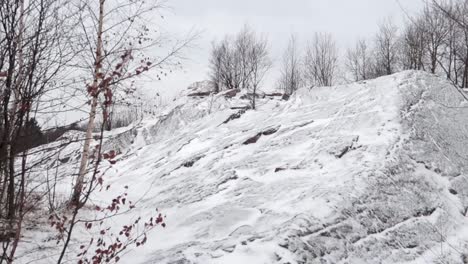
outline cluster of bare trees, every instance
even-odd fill
[[[354,81],[366,80],[367,79],[372,78],[373,74],[372,65],[373,63],[371,55],[371,50],[368,43],[365,39],[361,39],[357,41],[354,47],[347,50],[346,59],[345,65],[352,77]]]
[[[257,91],[263,80],[266,74],[271,67],[271,62],[268,51],[268,41],[265,37],[258,34],[252,30],[249,26],[245,25],[243,29],[234,36],[227,36],[219,42],[213,43],[210,60],[210,78],[213,84],[216,93],[226,89],[248,89],[252,94],[252,107],[255,108],[255,99],[257,95]]]
[[[345,62],[344,64],[348,73],[353,81],[357,81],[369,79],[392,74],[400,70],[400,55],[401,51],[400,40],[398,33],[398,27],[394,25],[390,19],[387,19],[379,24],[379,29],[372,42],[365,39],[359,39],[354,46],[350,48],[346,51]]]
[[[287,47],[283,55],[281,63],[280,74],[280,78],[277,85],[280,90],[284,91],[284,93],[290,95],[302,86],[303,86],[304,82],[302,63],[301,60],[302,60],[297,41],[296,37],[293,34],[290,39]]]
[[[249,26],[245,26],[236,36],[226,36],[222,41],[213,43],[209,62],[210,68],[210,79],[214,87],[214,91],[218,92],[224,89],[246,89],[253,92],[252,105],[255,109],[255,98],[259,87],[264,79],[265,75],[272,65],[268,52],[268,43],[265,37],[259,37]],[[331,34],[325,33],[316,33],[312,41],[307,45],[305,56],[300,50],[295,36],[291,36],[287,47],[282,57],[280,68],[280,77],[276,86],[286,94],[290,95],[299,88],[305,85],[312,87],[317,86],[331,86],[335,83],[338,70],[338,49],[336,43]]]
[[[346,74],[345,80],[361,81],[395,73],[402,70],[424,70],[434,74],[444,74],[457,85],[461,87],[468,87],[468,2],[463,0],[445,2],[433,0],[427,3],[419,15],[409,18],[403,29],[396,26],[391,19],[385,19],[379,25],[377,33],[370,39],[359,39],[353,47],[349,48],[341,59],[336,43],[331,35],[326,33],[316,33],[312,41],[307,44],[305,52],[301,52],[296,38],[292,36],[280,62],[280,76],[276,87],[287,94],[291,94],[302,86],[312,87],[319,86],[331,86],[337,83],[342,69]],[[236,41],[226,38],[222,43],[214,47],[211,62],[212,79],[217,85],[221,79],[228,80],[224,84],[215,86],[234,88],[242,86],[242,74],[230,69],[236,69],[239,60],[234,58],[237,52],[229,52],[231,43],[238,43],[241,38]],[[249,33],[245,30],[240,35]],[[223,74],[228,77],[221,77]]]
[[[283,55],[280,67],[280,76],[276,86],[285,93],[290,95],[303,86],[313,87],[318,86],[333,86],[336,80],[338,68],[338,49],[336,43],[331,34],[327,33],[315,33],[313,40],[307,44],[304,56],[298,47],[297,41],[295,36],[291,36],[288,46]]]
[[[295,92],[296,90],[305,85],[312,86],[332,86],[335,80],[338,67],[338,51],[336,43],[330,34],[322,33],[316,33],[312,42],[309,43],[306,49],[306,56],[303,55],[298,45],[296,37],[292,35],[285,50],[280,63],[280,76],[277,82],[277,88],[289,95]],[[215,64],[211,63],[213,72],[218,68]]]
[[[311,41],[307,43],[304,53],[300,49],[296,37],[292,36],[280,61],[279,76],[276,87],[286,94],[291,94],[301,87],[332,86],[338,82],[366,80],[395,73],[402,70],[423,70],[436,74],[443,73],[457,85],[461,87],[468,87],[468,2],[463,0],[442,2],[434,0],[427,3],[419,15],[409,19],[406,25],[402,29],[395,25],[391,19],[385,19],[379,25],[377,33],[370,39],[360,38],[342,57],[332,35],[327,33],[316,33]],[[246,27],[234,37],[228,37],[213,46],[210,62],[211,79],[217,92],[224,89],[252,88],[256,90],[264,75],[271,65],[268,55],[266,40],[258,37],[250,28]],[[258,70],[260,75],[254,74]]]
[[[0,3],[0,83],[2,108],[1,112],[0,175],[0,240],[3,250],[0,261],[12,262],[16,253],[21,236],[22,227],[25,216],[32,209],[25,206],[31,200],[31,193],[28,187],[28,149],[22,149],[20,153],[18,147],[25,140],[24,136],[32,129],[32,120],[35,116],[42,96],[46,93],[52,92],[58,85],[61,75],[61,69],[75,57],[67,40],[69,30],[66,16],[63,10],[64,4],[54,0],[5,0]]]
[[[430,21],[431,27],[427,30],[426,35],[431,43],[433,67],[435,73],[438,65],[449,79],[455,84],[461,87],[468,88],[468,1],[458,0],[460,1],[441,2],[433,0],[430,15],[431,19],[425,18]]]
[[[305,57],[304,66],[305,75],[304,75],[306,82],[309,87],[318,86],[333,86],[335,80],[338,67],[338,51],[336,43],[331,34],[327,33],[316,33],[312,42],[308,44]]]
[[[457,85],[461,87],[468,87],[468,12],[468,2],[463,0],[455,1],[433,1],[428,2],[420,14],[410,18],[404,28],[400,29],[389,20],[387,20],[380,24],[378,32],[372,41],[362,39],[358,41],[355,46],[347,51],[345,65],[354,81],[364,80],[394,73],[403,70],[422,70],[437,74],[443,74]]]
[[[170,41],[155,29],[149,27],[147,19],[163,8],[162,1],[76,0],[1,0],[0,5],[0,96],[1,103],[0,136],[0,238],[1,247],[0,263],[13,263],[24,229],[24,225],[28,215],[37,210],[50,213],[56,227],[61,232],[59,242],[61,250],[55,262],[62,263],[67,255],[76,224],[91,220],[78,217],[78,212],[83,209],[92,194],[102,182],[103,173],[98,170],[102,160],[115,158],[115,154],[102,153],[103,132],[111,120],[113,106],[117,99],[129,97],[135,92],[135,80],[146,72],[156,70],[156,77],[178,64],[179,56],[196,36],[190,35],[181,40]],[[71,196],[65,204],[57,205],[53,203],[47,208],[47,203],[44,199],[51,196],[50,190],[42,187],[55,185],[49,179],[39,177],[31,171],[41,163],[55,164],[51,161],[55,156],[48,156],[32,164],[29,158],[32,153],[21,145],[31,140],[30,132],[40,133],[36,115],[53,114],[60,112],[68,102],[56,98],[63,90],[75,99],[82,102],[80,111],[89,108],[85,137],[79,141],[83,144],[79,171],[66,176],[75,179]],[[89,254],[81,254],[81,261],[97,263],[116,260],[121,249],[121,243],[112,252],[86,259]],[[157,56],[148,56],[147,51],[156,46],[165,50]],[[98,135],[94,134],[97,115],[101,121]],[[156,217],[158,224],[162,223],[161,217]],[[57,167],[57,174],[65,174]],[[97,148],[90,154],[93,144]],[[33,174],[41,179],[32,179]],[[56,149],[57,154],[62,150]]]

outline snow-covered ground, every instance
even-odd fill
[[[468,106],[459,92],[446,81],[426,73],[410,71],[365,82],[328,88],[301,89],[287,101],[276,98],[259,99],[257,111],[237,109],[249,104],[238,95],[231,99],[222,95],[195,97],[185,96],[194,90],[184,92],[158,119],[146,120],[136,126],[117,130],[107,135],[106,150],[117,150],[122,153],[106,173],[105,181],[112,186],[109,192],[98,192],[91,202],[98,204],[116,195],[128,185],[129,200],[139,201],[135,210],[112,219],[116,226],[158,209],[166,215],[166,228],[158,228],[149,233],[147,245],[133,250],[122,258],[123,263],[410,263],[463,263],[468,250],[468,222],[465,216],[468,204]],[[33,228],[24,238],[28,249],[17,262],[24,263],[30,260],[47,263],[56,257],[58,248],[50,238],[50,228]],[[80,144],[73,143],[60,153],[63,172],[76,170]],[[80,229],[71,248],[78,248],[81,239],[86,240],[86,231]],[[58,188],[63,198],[71,184],[68,176]],[[77,255],[71,252],[67,258],[72,261]],[[43,172],[49,164],[36,169]],[[35,244],[41,245],[41,250],[35,250]]]

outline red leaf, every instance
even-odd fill
[[[156,224],[159,224],[163,222],[163,219],[161,214],[159,214],[156,220]]]

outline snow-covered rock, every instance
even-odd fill
[[[447,81],[426,73],[410,71],[369,81],[340,86],[300,90],[287,101],[271,99],[258,99],[257,110],[242,110],[248,101],[217,95],[200,98],[180,97],[159,119],[143,121],[140,125],[107,135],[107,145],[121,153],[119,161],[108,170],[106,179],[115,190],[128,185],[130,198],[139,202],[136,211],[119,216],[114,221],[130,219],[158,208],[166,215],[167,228],[150,232],[147,245],[132,251],[120,261],[127,263],[462,263],[468,252],[468,222],[465,215],[468,205],[468,109],[460,92]],[[35,252],[36,259],[47,259],[53,249]],[[64,166],[76,167],[76,159]],[[95,200],[107,198],[100,194]],[[77,154],[69,148],[66,153]]]
[[[204,81],[196,82],[192,84],[184,91],[182,91],[181,96],[186,96],[184,95],[191,96],[206,96],[211,94],[214,90],[214,83],[208,80]]]

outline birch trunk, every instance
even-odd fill
[[[104,10],[104,6],[105,0],[99,0],[99,12],[98,27],[97,36],[96,59],[94,67],[94,78],[92,86],[95,92],[91,92],[91,106],[87,128],[81,159],[78,176],[76,180],[73,192],[71,199],[70,204],[75,206],[79,206],[80,204],[81,193],[83,188],[85,176],[87,172],[87,168],[89,160],[90,145],[92,138],[92,133],[94,128],[97,109],[98,103],[98,87],[100,79],[102,79],[101,75],[102,61],[102,40],[103,30]]]

